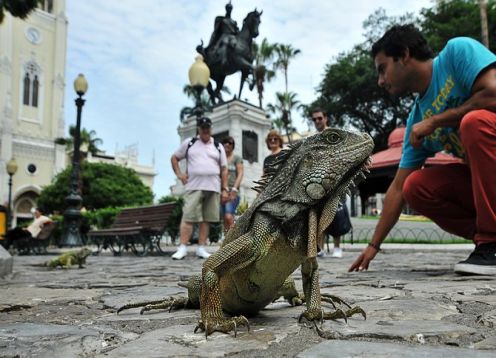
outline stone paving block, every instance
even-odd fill
[[[472,357],[475,358],[490,358],[495,356],[495,352],[487,352],[470,349],[446,347],[437,347],[417,345],[410,345],[380,342],[380,343],[335,340],[336,341],[325,341],[297,355],[298,358],[330,357],[351,358],[369,358],[373,357],[390,358],[400,357],[405,358],[423,358],[439,357],[462,358]]]
[[[359,337],[363,338],[393,340],[418,343],[426,342],[435,343],[443,343],[450,342],[454,339],[458,339],[462,342],[469,342],[465,344],[468,344],[473,341],[472,336],[476,331],[476,329],[462,325],[457,324],[444,321],[430,320],[382,320],[372,319],[362,320],[353,318],[348,320],[348,324],[329,321],[324,324],[324,329],[337,332],[343,336],[342,338],[354,338]]]
[[[10,254],[4,247],[0,245],[0,277],[3,277],[11,273],[12,273],[13,267],[13,258]]]
[[[193,328],[189,325],[177,325],[162,329],[152,331],[145,334],[135,341],[126,343],[105,355],[107,357],[139,356],[144,354],[143,347],[147,347],[145,355],[149,357],[222,357],[232,354],[241,354],[246,351],[250,351],[255,350],[260,353],[266,350],[270,345],[281,341],[290,334],[297,334],[300,328],[297,324],[289,326],[283,326],[276,329],[270,326],[262,328],[253,329],[251,332],[246,332],[246,327],[240,327],[236,338],[233,334],[225,334],[217,332],[211,335],[206,339],[203,333],[193,333]]]
[[[402,320],[439,320],[444,317],[458,313],[457,306],[450,304],[445,304],[434,300],[422,299],[402,298],[398,299],[394,299],[368,302],[358,302],[357,304],[367,312],[367,317],[373,319]]]

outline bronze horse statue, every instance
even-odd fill
[[[254,55],[252,49],[252,43],[254,38],[258,36],[259,32],[260,17],[264,11],[258,12],[256,9],[249,13],[243,21],[242,29],[236,34],[226,34],[213,46],[203,47],[203,42],[196,48],[197,52],[203,56],[206,63],[210,70],[212,80],[216,82],[216,86],[215,91],[210,81],[207,88],[212,104],[223,102],[221,92],[226,77],[236,72],[241,71],[241,80],[238,98],[241,97],[243,86],[249,75],[253,76],[253,65]],[[253,89],[254,82],[253,77],[250,86],[250,90]]]

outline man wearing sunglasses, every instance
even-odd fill
[[[311,117],[317,131],[321,132],[329,127],[327,112],[320,108],[316,108],[312,110]],[[348,221],[345,223],[351,225],[348,213],[345,202],[343,206],[339,215],[337,214],[333,222],[329,227],[332,228],[345,226],[339,221]],[[334,248],[333,249],[332,257],[341,258],[343,254],[340,245],[341,237],[342,236],[330,233],[333,237]],[[319,258],[326,255],[322,247],[318,254]]]

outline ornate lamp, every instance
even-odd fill
[[[6,169],[9,176],[9,180],[8,184],[9,188],[8,197],[8,210],[7,227],[8,229],[12,227],[12,217],[13,219],[12,210],[12,176],[17,172],[18,168],[18,166],[14,157],[12,157],[8,162],[6,166]]]
[[[202,105],[201,100],[201,95],[203,91],[208,85],[210,77],[210,71],[208,66],[204,63],[203,56],[199,55],[195,57],[195,62],[191,66],[188,73],[190,83],[193,88],[195,92],[195,107],[193,112],[196,116],[198,121],[204,114],[205,110]]]
[[[77,121],[74,136],[74,148],[72,160],[72,168],[70,184],[70,190],[69,194],[65,199],[67,207],[64,213],[64,231],[60,245],[72,247],[75,246],[81,246],[83,243],[81,236],[80,229],[81,214],[80,209],[82,201],[79,188],[80,164],[80,144],[81,118],[82,108],[84,105],[85,101],[82,97],[88,89],[88,83],[83,74],[79,74],[74,83],[74,89],[78,96],[75,100],[77,111]]]

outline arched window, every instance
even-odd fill
[[[39,84],[38,77],[39,76],[35,75],[33,83],[32,100],[32,106],[34,107],[38,107],[38,96]]]
[[[23,104],[29,106],[38,107],[39,99],[40,88],[39,73],[39,68],[34,62],[29,62],[25,67],[25,73],[23,81]]]
[[[25,105],[29,105],[30,103],[29,98],[31,82],[30,78],[28,73],[26,73],[24,79],[24,83],[23,100],[23,104]]]

